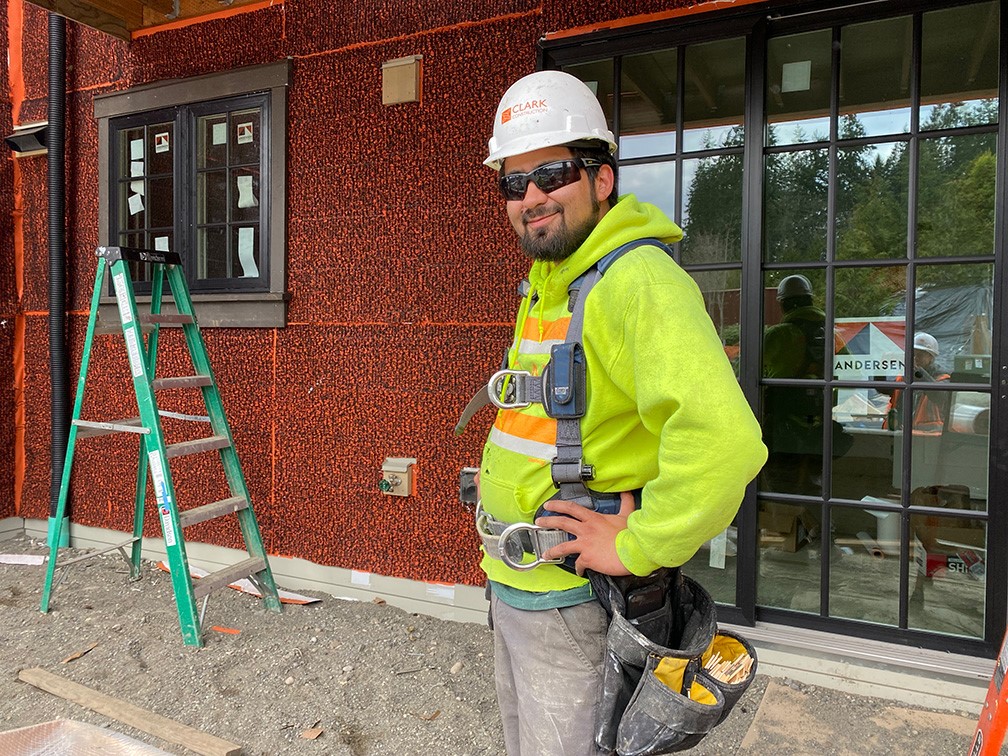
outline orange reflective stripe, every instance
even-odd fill
[[[556,420],[548,417],[539,417],[525,413],[510,411],[502,411],[498,416],[494,424],[498,429],[510,435],[541,443],[553,445],[556,440]]]
[[[552,340],[564,340],[570,323],[571,317],[564,317],[554,321],[542,321],[543,330],[541,339],[540,337],[540,324],[538,320],[530,317],[525,322],[521,338],[537,342]]]

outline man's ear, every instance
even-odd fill
[[[610,196],[613,192],[615,181],[613,170],[608,164],[602,164],[597,171],[595,179],[595,186],[596,196],[599,202],[608,202],[611,207],[614,203],[616,198]]]

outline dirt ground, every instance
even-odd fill
[[[17,680],[18,670],[37,667],[242,746],[244,754],[301,754],[490,756],[503,753],[493,682],[492,635],[484,625],[451,622],[409,613],[381,602],[351,602],[316,593],[322,600],[306,606],[286,605],[282,615],[266,611],[258,598],[232,590],[214,592],[204,620],[205,647],[198,649],[182,645],[169,575],[146,562],[139,582],[129,582],[127,564],[114,552],[77,565],[54,591],[49,614],[39,612],[43,567],[0,564],[0,732],[61,718],[103,726],[179,755],[191,752]],[[691,753],[704,756],[735,754],[860,753],[858,749],[806,751],[792,732],[771,748],[749,736],[750,748],[743,744],[767,688],[767,679],[760,674],[728,720]],[[881,712],[887,703],[786,682],[798,694],[825,710],[853,712],[854,721],[865,721],[864,712]],[[938,733],[933,744],[918,740],[912,750],[902,751],[892,738],[879,753],[959,754],[964,750],[962,737],[943,744]],[[0,553],[45,553],[44,544],[22,537],[0,541]],[[865,742],[851,732],[851,743]]]

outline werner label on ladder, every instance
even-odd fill
[[[56,569],[64,578],[69,565],[116,548],[131,564],[130,579],[139,579],[148,469],[153,487],[184,644],[202,646],[201,615],[195,603],[202,597],[204,609],[210,592],[246,577],[258,588],[268,609],[280,612],[281,605],[223,406],[202,335],[199,330],[180,259],[176,253],[120,247],[98,247],[98,263],[54,527],[57,532],[50,534],[50,554],[41,601],[41,612],[48,612]],[[61,562],[57,559],[71,477],[75,446],[78,439],[123,432],[135,434],[139,439],[133,533],[129,540],[105,550]],[[111,420],[85,420],[81,418],[88,369],[106,271],[110,273],[119,315],[120,330],[125,343],[139,417]],[[184,528],[212,519],[235,515],[250,558],[194,581],[190,575],[183,534]],[[216,451],[231,495],[223,499],[180,510],[169,461],[173,458]],[[159,327],[168,324],[180,326],[196,375],[155,378]],[[200,389],[207,415],[195,416],[159,410],[156,398],[158,391]],[[163,415],[185,421],[210,422],[212,436],[167,444],[161,421]],[[149,313],[139,313],[129,267],[130,263],[151,265],[151,297]],[[178,314],[161,314],[165,280]],[[143,326],[152,327],[145,342]],[[126,558],[125,546],[131,546],[130,556]]]

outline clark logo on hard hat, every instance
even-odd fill
[[[585,143],[600,143],[606,145],[610,153],[615,153],[617,145],[613,134],[609,128],[600,103],[590,89],[580,80],[565,72],[549,70],[533,73],[517,81],[507,90],[498,107],[493,135],[488,144],[489,152],[484,164],[498,171],[506,158],[547,147]]]

